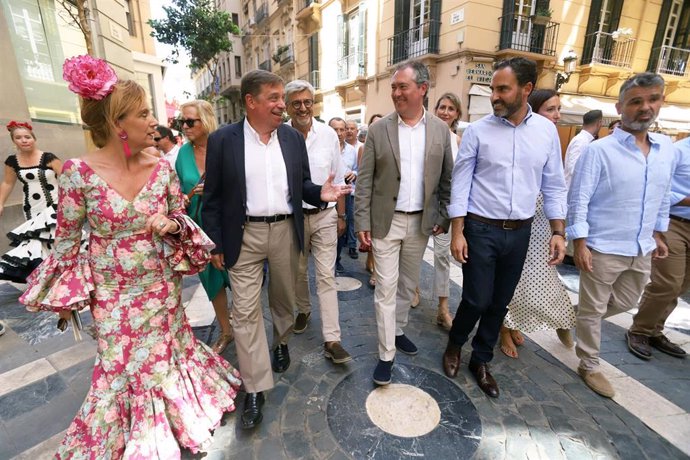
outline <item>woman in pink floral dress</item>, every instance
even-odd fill
[[[196,341],[181,306],[181,275],[199,272],[209,260],[210,239],[185,215],[179,181],[167,162],[138,151],[152,145],[156,122],[151,113],[142,87],[131,81],[119,81],[105,62],[85,56],[66,61],[64,78],[71,82],[70,88],[82,96],[82,120],[88,125],[98,150],[64,164],[60,182],[55,250],[29,278],[29,287],[20,300],[31,309],[57,311],[65,319],[75,310],[90,307],[96,329],[98,352],[90,390],[57,452],[56,458],[102,458],[171,459],[180,457],[180,446],[196,452],[209,447],[212,430],[218,425],[224,412],[234,410],[234,398],[241,382],[237,370],[205,345]],[[91,233],[88,255],[79,250],[82,227],[88,222]]]

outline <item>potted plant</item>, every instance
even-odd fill
[[[626,41],[632,38],[633,34],[633,32],[631,28],[620,28],[610,34],[613,40],[617,42],[621,42]]]
[[[534,14],[531,18],[533,24],[535,25],[546,26],[551,20],[552,15],[553,11],[547,7],[539,6],[541,7],[537,8]]]

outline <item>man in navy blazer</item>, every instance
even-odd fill
[[[262,421],[263,392],[274,386],[272,371],[285,372],[290,364],[287,342],[294,324],[295,286],[299,253],[303,248],[303,224],[302,201],[320,207],[349,192],[349,186],[332,185],[333,173],[321,187],[311,182],[308,157],[304,139],[297,131],[282,122],[285,109],[283,81],[279,76],[262,70],[246,73],[241,82],[241,96],[248,114],[243,121],[225,127],[211,134],[208,140],[202,214],[204,229],[217,246],[212,252],[212,263],[217,269],[228,269],[233,289],[233,322],[240,371],[247,394],[242,419],[243,428],[253,428]],[[273,323],[273,360],[271,364],[263,319],[260,297],[264,260],[269,264],[269,302]]]

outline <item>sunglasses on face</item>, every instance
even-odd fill
[[[313,100],[309,99],[305,100],[296,100],[291,102],[290,104],[294,110],[299,110],[302,104],[303,104],[306,109],[311,108],[313,105]]]
[[[201,121],[201,119],[196,119],[190,118],[188,119],[180,119],[180,122],[181,126],[187,126],[190,128],[192,128],[196,122]]]

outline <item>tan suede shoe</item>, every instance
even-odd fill
[[[588,371],[578,367],[578,373],[584,381],[587,386],[599,395],[609,398],[615,397],[615,392],[612,386],[603,373],[596,371]]]

